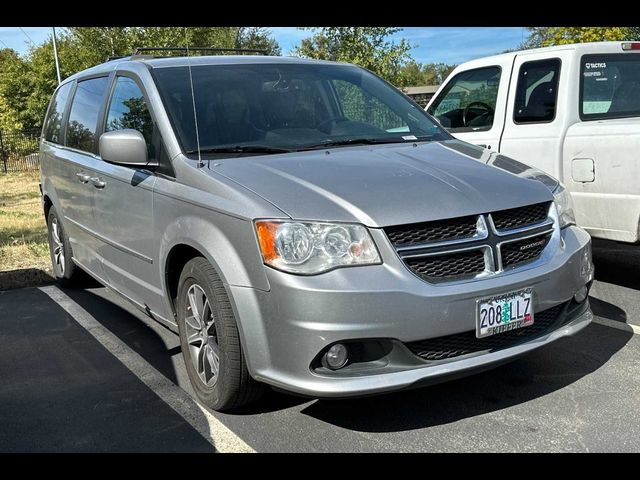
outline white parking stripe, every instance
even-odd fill
[[[185,420],[220,452],[255,452],[247,444],[208,411],[194,400],[191,396],[164,376],[138,354],[102,325],[96,321],[94,317],[55,286],[46,286],[39,289],[45,293],[59,305],[135,375]]]
[[[602,325],[626,331],[636,334],[640,334],[640,327],[635,325],[630,324],[616,321],[605,318],[599,317],[594,316],[594,322]]]

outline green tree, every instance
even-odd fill
[[[414,61],[411,61],[401,68],[402,82],[402,86],[414,86],[437,85],[442,84],[451,72],[457,66],[444,63],[437,63],[421,64]]]
[[[0,128],[13,130],[31,127],[30,116],[27,105],[29,97],[31,93],[31,86],[28,82],[29,80],[30,64],[18,55],[14,50],[9,49],[0,50],[0,110],[2,113],[2,124]]]
[[[640,27],[528,27],[529,35],[527,39],[521,46],[521,48],[535,48],[566,44],[591,42],[606,41],[617,41],[639,39]]]
[[[423,69],[423,65],[415,61],[411,61],[401,68],[402,82],[403,86],[418,86],[427,85],[427,81],[428,81],[425,77],[425,73]]]
[[[439,85],[443,83],[449,75],[456,67],[458,65],[443,63],[433,63],[425,66],[428,72],[432,72],[429,77],[428,77],[430,81],[429,85]]]
[[[317,59],[348,62],[359,65],[372,71],[398,87],[405,86],[401,69],[411,60],[410,51],[412,47],[404,38],[397,43],[390,40],[390,36],[400,31],[400,28],[386,27],[321,27],[319,28],[305,28],[315,33],[309,38],[303,39],[299,45],[293,50],[294,55]]]
[[[20,114],[22,101],[15,101],[23,97],[28,93],[25,87],[19,82],[14,81],[15,76],[23,76],[27,69],[27,67],[25,63],[13,49],[2,49],[0,52],[0,130],[17,130],[22,128],[21,116]]]

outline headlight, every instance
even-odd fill
[[[558,215],[560,225],[560,229],[570,225],[575,225],[576,223],[572,199],[570,194],[562,184],[559,184],[553,193]]]
[[[282,221],[256,221],[256,229],[262,256],[265,264],[286,272],[302,274],[317,274],[342,266],[377,264],[381,262],[376,246],[366,228],[361,225]]]

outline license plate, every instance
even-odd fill
[[[476,334],[477,338],[481,338],[528,326],[534,324],[534,315],[532,301],[532,288],[527,288],[522,290],[479,300],[477,303],[477,317]]]

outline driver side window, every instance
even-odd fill
[[[458,74],[451,80],[429,108],[427,112],[436,117],[443,126],[449,130],[456,131],[476,131],[489,130],[493,124],[501,72],[501,68],[497,66],[491,66],[465,71]]]

